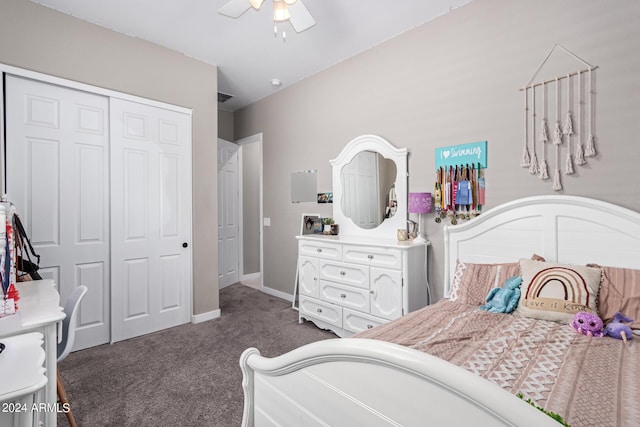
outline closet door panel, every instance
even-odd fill
[[[110,279],[109,250],[109,167],[108,98],[101,96],[7,74],[5,97],[6,106],[7,158],[7,192],[9,199],[14,203],[37,252],[41,255],[41,276],[56,280],[63,302],[77,285],[88,286],[88,292],[81,303],[77,334],[74,349],[81,349],[108,342],[110,333],[109,283]]]
[[[149,306],[150,298],[150,263],[148,258],[142,258],[140,259],[130,259],[125,262],[124,282],[123,285],[126,295],[124,302],[124,317],[125,321],[130,321],[144,317],[148,318],[151,314]]]
[[[112,341],[126,339],[188,322],[190,317],[191,263],[191,184],[190,177],[191,145],[190,119],[188,115],[127,101],[111,98],[111,158],[123,160],[112,163],[112,235]],[[144,259],[144,269],[140,263]]]
[[[88,309],[81,307],[78,315],[80,324],[86,327],[97,326],[101,325],[108,314],[104,312],[106,308],[100,300],[100,296],[109,291],[109,284],[104,282],[105,272],[108,268],[108,264],[103,262],[96,262],[94,263],[78,264],[75,271],[76,283],[91,283],[96,292],[88,293],[84,296],[83,301],[86,301],[86,305],[95,309]]]
[[[59,182],[60,140],[36,138],[27,138],[28,184],[27,192],[28,196],[27,204],[30,213],[29,218],[31,225],[31,232],[30,237],[34,245],[60,245],[60,191]],[[47,215],[41,215],[40,212],[47,212]]]
[[[149,215],[148,204],[149,197],[148,188],[148,181],[149,170],[148,153],[138,150],[131,150],[125,149],[123,153],[123,165],[124,177],[123,196],[125,217],[123,218],[124,222],[124,237],[127,242],[132,243],[143,240],[147,238],[147,219]]]

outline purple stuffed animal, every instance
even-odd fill
[[[587,336],[602,337],[604,336],[603,327],[603,323],[601,319],[595,314],[588,312],[582,311],[575,314],[573,320],[570,325],[573,329],[582,334]]]
[[[622,322],[632,322],[633,320],[623,315],[619,312],[617,312],[614,317],[613,321],[608,324],[605,329],[605,334],[618,339],[622,339],[626,345],[627,339],[632,339],[632,331],[630,327]]]

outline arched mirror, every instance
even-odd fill
[[[407,210],[407,150],[395,148],[383,138],[373,135],[363,135],[353,140],[347,145],[336,159],[331,161],[333,168],[334,218],[339,225],[342,234],[377,237],[394,237],[398,228],[406,228]]]

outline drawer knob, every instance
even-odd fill
[[[317,252],[320,253],[322,252],[322,249],[321,248],[317,248]]]
[[[371,324],[367,324],[367,329],[372,329],[374,326]]]
[[[343,293],[339,295],[341,296],[340,297],[344,299],[345,297],[346,299],[347,295]]]
[[[315,310],[319,313],[322,313],[322,309],[321,308],[317,308],[317,310]]]
[[[345,276],[346,274],[346,272],[344,271],[340,271],[340,273],[338,273],[342,276]]]
[[[374,257],[374,255],[370,254],[366,257],[368,257],[368,259],[372,260]]]

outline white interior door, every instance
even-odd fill
[[[78,328],[74,346],[75,350],[109,342],[110,329],[109,283],[110,279],[109,248],[109,150],[108,98],[102,96],[14,76],[6,75],[7,189],[9,200],[14,203],[36,250],[41,256],[41,276],[55,280],[63,302],[77,285],[85,285],[89,289],[80,306]]]
[[[191,277],[191,115],[113,98],[110,103],[112,176],[111,196],[112,210],[111,258],[112,266],[112,341],[118,341],[189,322],[190,317],[192,275]]]
[[[219,258],[218,263],[219,279],[219,289],[239,281],[239,185],[238,162],[238,145],[219,138],[218,143],[218,250]]]

